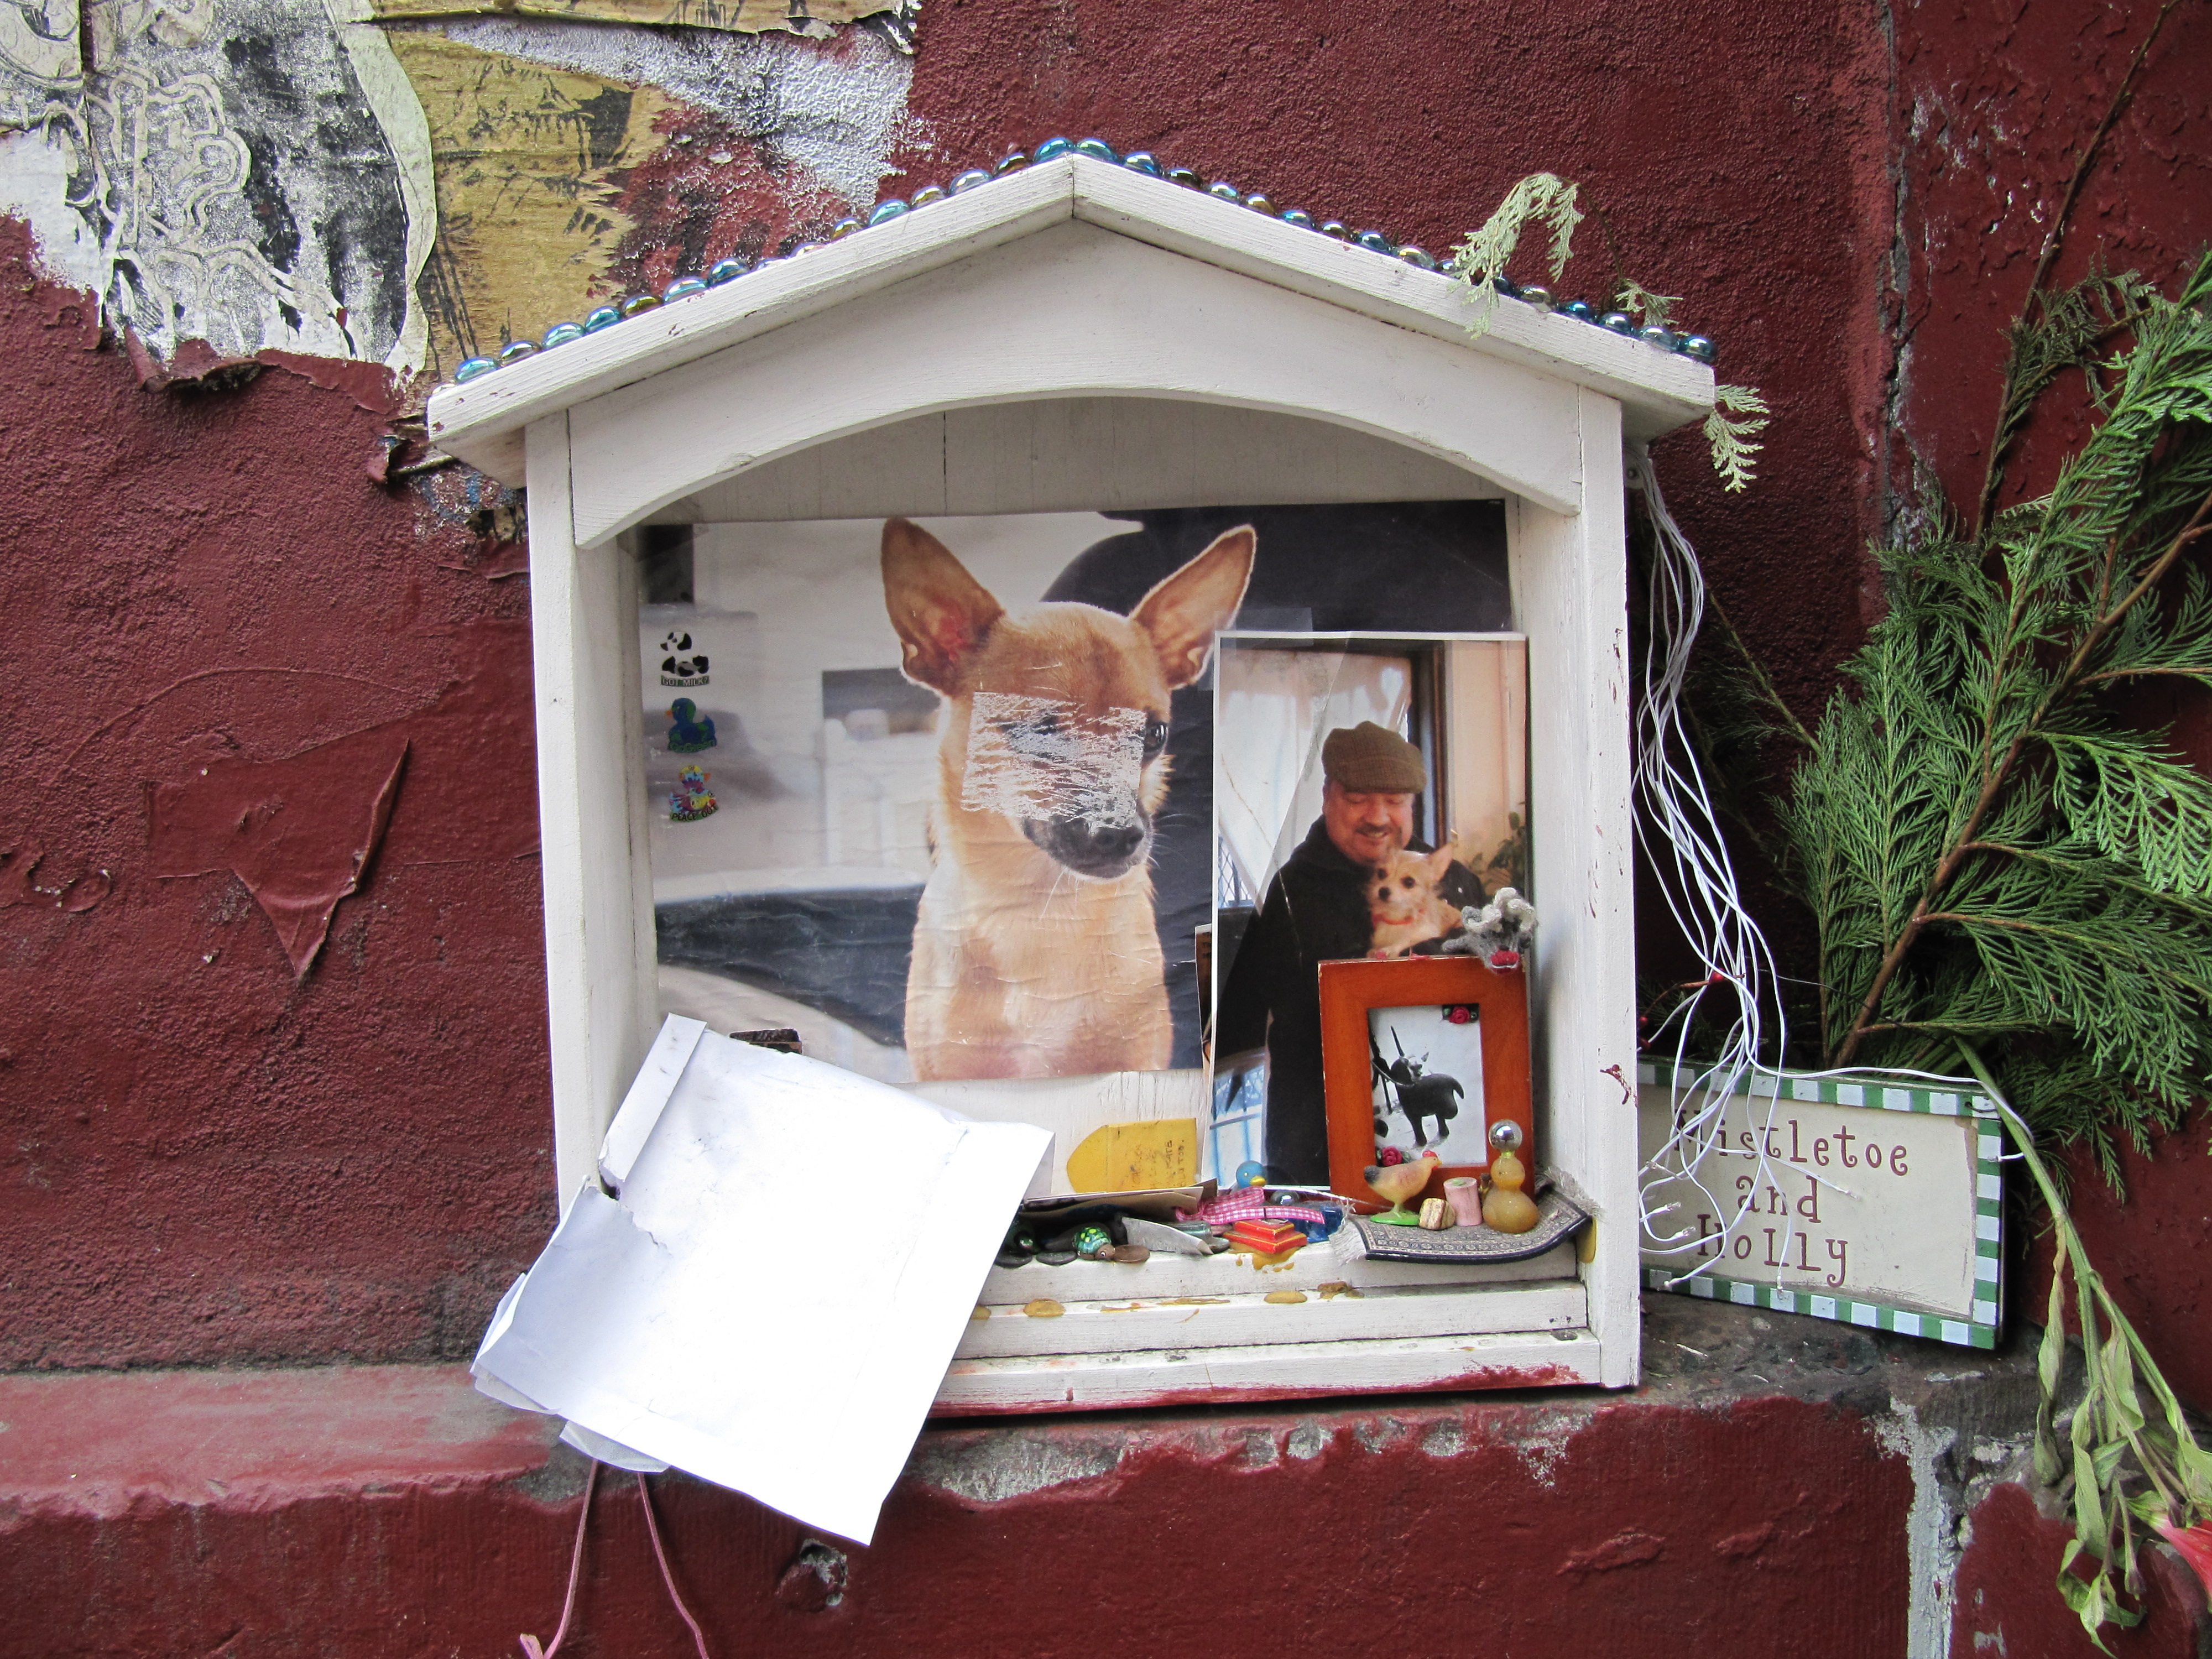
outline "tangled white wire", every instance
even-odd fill
[[[1638,708],[1633,784],[1643,817],[1643,846],[1675,922],[1698,957],[1705,977],[1642,1041],[1647,1053],[1671,1054],[1671,1133],[1639,1169],[1639,1218],[1646,1255],[1697,1259],[1668,1284],[1680,1285],[1728,1258],[1729,1242],[1771,1181],[1765,1127],[1734,1148],[1724,1142],[1726,1116],[1735,1096],[1765,1097],[1770,1128],[1782,1095],[1781,1057],[1786,1053],[1787,1020],[1772,951],[1742,900],[1716,810],[1680,714],[1683,689],[1705,610],[1705,587],[1694,550],[1667,508],[1646,450],[1631,449],[1627,478],[1643,495],[1656,532],[1657,552],[1652,564],[1643,690]],[[1687,1058],[1692,1026],[1709,995],[1733,1000],[1734,1016],[1711,1059],[1693,1062]],[[1711,1205],[1704,1215],[1722,1218],[1718,1233],[1680,1224],[1681,1203],[1657,1201],[1675,1183],[1686,1183]],[[1856,1066],[1845,1073],[1792,1073],[1793,1077],[1893,1075],[1924,1078],[1980,1093],[1975,1080]],[[1751,1178],[1728,1192],[1715,1158],[1748,1159]],[[1785,1212],[1781,1257],[1786,1261],[1795,1221]],[[1815,1174],[1813,1178],[1838,1193],[1848,1190]]]

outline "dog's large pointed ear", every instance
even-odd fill
[[[1218,632],[1234,619],[1249,581],[1256,544],[1255,531],[1249,525],[1224,532],[1202,553],[1157,585],[1131,613],[1130,620],[1151,639],[1170,690],[1194,684],[1204,672]]]
[[[950,696],[963,689],[963,665],[1004,612],[1003,607],[934,536],[906,520],[888,519],[883,531],[881,559],[887,611],[902,642],[903,671],[910,679]]]

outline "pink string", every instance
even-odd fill
[[[586,1535],[600,1464],[595,1457],[588,1472],[573,1551],[569,1576],[562,1615],[550,1646],[542,1648],[534,1636],[526,1632],[519,1638],[526,1659],[551,1659],[559,1650],[569,1625],[578,1592]]]
[[[635,1479],[655,1555],[669,1598],[691,1632],[700,1659],[711,1659],[702,1628],[684,1601],[677,1588],[662,1541],[645,1474],[636,1472]]]
[[[542,1646],[533,1634],[523,1633],[519,1638],[526,1659],[555,1659],[568,1631],[578,1593],[584,1547],[600,1464],[593,1458],[588,1474],[573,1551],[568,1581],[562,1614],[550,1644]],[[711,1659],[702,1627],[684,1601],[677,1587],[658,1523],[645,1474],[637,1472],[635,1479],[652,1544],[666,1595],[690,1632],[700,1659]]]

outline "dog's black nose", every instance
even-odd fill
[[[1144,839],[1144,830],[1139,825],[1124,824],[1092,830],[1087,837],[1097,855],[1103,860],[1126,859],[1138,849]]]
[[[1023,826],[1030,839],[1075,873],[1103,879],[1119,877],[1144,856],[1149,842],[1148,824],[1141,821],[1099,826],[1079,817],[1047,821],[1027,820]]]

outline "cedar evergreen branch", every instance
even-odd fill
[[[1552,233],[1547,266],[1552,282],[1559,283],[1572,256],[1573,233],[1586,216],[1580,208],[1580,186],[1549,173],[1538,173],[1516,180],[1486,221],[1455,248],[1445,267],[1472,295],[1475,307],[1470,331],[1479,335],[1487,330],[1498,297],[1494,280],[1504,272],[1526,228],[1540,224]],[[1769,408],[1756,387],[1719,386],[1703,429],[1711,447],[1713,465],[1729,492],[1741,491],[1753,480],[1756,454],[1764,446],[1749,441],[1768,425]],[[1622,312],[1667,327],[1680,297],[1656,293],[1619,271],[1616,252],[1612,305]],[[1606,222],[1601,213],[1597,217],[1601,231]]]
[[[2212,786],[2167,741],[2116,715],[2110,693],[2165,679],[2212,688],[2212,584],[2189,554],[2212,539],[2212,254],[2168,298],[2136,275],[2094,272],[2070,289],[2045,291],[2072,200],[2176,0],[2166,0],[2068,186],[2013,333],[1988,470],[1969,526],[1959,524],[1929,489],[1918,529],[1877,557],[1890,603],[1815,729],[1803,727],[1717,607],[1710,613],[1727,662],[1705,671],[1691,718],[1712,776],[1743,775],[1765,740],[1779,737],[1800,757],[1772,837],[1746,822],[1817,922],[1824,1063],[1973,1073],[1999,1106],[2059,1243],[2039,1357],[2035,1468],[2065,1498],[2076,1526],[2058,1575],[2059,1591],[2101,1649],[2103,1626],[2140,1623],[2138,1549],[2153,1535],[2212,1555],[2212,1455],[2198,1446],[2183,1407],[2090,1262],[2038,1139],[2083,1142],[2117,1182],[2116,1132],[2142,1147],[2212,1091]],[[1521,180],[1449,264],[1475,295],[1474,331],[1487,327],[1500,275],[1529,224],[1549,227],[1553,281],[1562,276],[1582,215],[1574,184],[1542,173]],[[2041,399],[2072,370],[2081,374],[2098,424],[2045,496],[1995,513],[2007,456]],[[1755,388],[1720,386],[1705,432],[1729,490],[1748,484],[1768,409]],[[1616,273],[1615,306],[1662,323],[1673,301]],[[2063,1406],[2068,1290],[2082,1333],[2080,1396]]]
[[[2059,1247],[2039,1360],[2038,1475],[2063,1492],[2076,1526],[2057,1579],[2061,1593],[2100,1647],[2103,1625],[2138,1623],[2139,1548],[2153,1533],[2189,1545],[2212,1533],[2212,1456],[2198,1446],[2179,1402],[2088,1260],[2037,1139],[2085,1141],[2116,1181],[2115,1132],[2142,1146],[2212,1091],[2212,783],[2172,750],[2166,735],[2118,719],[2107,694],[2160,679],[2212,687],[2212,587],[2190,552],[2212,538],[2212,255],[2206,256],[2170,300],[2136,276],[2094,275],[2069,291],[2035,296],[2015,331],[1977,529],[1959,528],[1937,507],[1921,532],[1878,556],[1890,603],[1814,732],[1796,733],[1803,754],[1780,815],[1784,869],[1817,922],[1826,1063],[1945,1070],[1961,1060],[2004,1107],[2008,1128],[2045,1204]],[[2042,395],[2069,368],[2082,372],[2098,422],[2045,496],[1993,514],[2006,453]],[[2068,1288],[2082,1334],[2081,1396],[2061,1413]],[[1747,700],[1775,701],[1762,682],[1740,689]]]
[[[2141,1145],[2212,1088],[2212,783],[2173,751],[2165,732],[2137,729],[2112,714],[2104,694],[2132,683],[2169,678],[2212,687],[2212,588],[2184,556],[2212,527],[2212,258],[2169,300],[2133,278],[2091,277],[2017,331],[2002,433],[2008,440],[2039,391],[2068,365],[2083,368],[2104,417],[2046,496],[2000,513],[1972,535],[1942,521],[1880,557],[1891,609],[1845,672],[1854,689],[1830,703],[1782,813],[1795,878],[1819,926],[1824,1045],[1830,1065],[1942,1066],[1961,1040],[1996,1050],[2009,1096],[2039,1128],[2087,1139],[2112,1174],[2113,1127]],[[2113,323],[2133,328],[2133,347],[2101,361],[2097,343]]]

